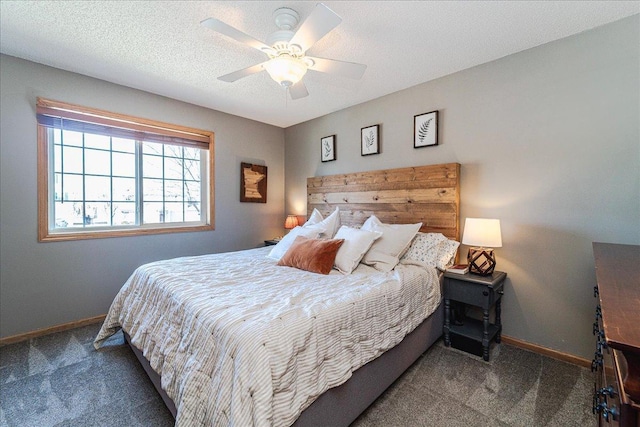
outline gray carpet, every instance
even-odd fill
[[[352,425],[358,427],[387,426],[596,426],[595,418],[591,413],[592,373],[588,370],[503,344],[493,346],[489,364],[479,358],[444,346],[439,341],[427,352]],[[99,351],[93,350],[92,341],[100,325],[92,325],[42,337],[0,348],[0,426],[129,426],[172,426],[173,419],[132,353],[123,343],[122,333],[118,333]]]

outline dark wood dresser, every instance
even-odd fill
[[[591,370],[596,372],[596,381],[593,400],[593,411],[599,416],[599,425],[610,425],[628,427],[640,427],[640,246],[602,243],[593,243],[597,285],[594,290],[594,294],[599,300],[596,310],[596,320],[593,326],[593,332],[596,337],[596,349]]]

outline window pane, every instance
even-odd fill
[[[184,180],[200,181],[200,161],[198,160],[185,159],[184,164],[184,169],[185,173]]]
[[[143,142],[142,147],[143,154],[163,155],[163,144],[157,143]]]
[[[111,160],[109,151],[96,150],[92,149],[85,149],[85,173],[90,174],[103,175],[110,176],[111,172]]]
[[[54,200],[58,201],[62,200],[62,174],[58,173],[54,173]]]
[[[102,149],[105,150],[111,150],[110,143],[110,137],[101,135],[89,134],[85,134],[85,147]]]
[[[82,216],[82,203],[63,202],[56,202],[54,206],[54,216],[55,220],[54,225],[55,228],[80,227],[83,225]]]
[[[164,219],[163,202],[144,202],[144,210],[143,221],[145,224],[160,223],[164,223]]]
[[[62,143],[62,131],[59,129],[49,129],[49,131],[53,134],[53,138],[54,144],[58,144],[58,145]]]
[[[102,227],[111,225],[111,204],[108,202],[87,202],[85,210],[85,226],[95,226]]]
[[[63,146],[63,156],[62,160],[63,168],[63,172],[68,173],[83,173],[83,149],[81,148]]]
[[[85,189],[85,197],[87,201],[109,201],[111,198],[111,179],[108,177],[86,176],[85,179],[86,188]]]
[[[199,159],[200,157],[200,150],[196,148],[194,148],[184,147],[184,157],[188,159]]]
[[[165,212],[165,222],[183,222],[183,203],[166,203],[165,206],[166,211]]]
[[[54,149],[54,172],[62,172],[62,150],[61,146],[55,144]]]
[[[183,177],[182,165],[183,163],[182,159],[175,158],[169,157],[165,157],[164,162],[164,177],[170,179],[182,179]]]
[[[170,181],[166,180],[164,188],[164,195],[165,201],[179,202],[182,203],[183,197],[183,181]]]
[[[164,153],[165,157],[183,158],[182,157],[182,147],[180,146],[171,145],[165,144],[164,147]]]
[[[81,175],[77,175],[63,174],[61,186],[61,191],[63,196],[63,200],[68,201],[83,201],[83,179]]]
[[[143,155],[143,164],[142,168],[143,172],[143,177],[148,178],[163,178],[163,158],[158,156]]]
[[[194,202],[200,202],[200,184],[192,182],[185,182],[185,201],[193,203]]]
[[[159,179],[143,179],[143,200],[148,201],[163,201],[163,180]]]
[[[83,135],[81,132],[69,131],[63,131],[62,136],[62,143],[65,145],[71,145],[73,146],[82,147],[83,143]]]
[[[112,206],[112,221],[114,226],[125,225],[136,225],[136,206],[135,202],[114,202]]]
[[[119,138],[112,138],[112,150],[115,151],[131,153],[135,153],[135,146],[136,144],[134,140]]]
[[[135,177],[135,154],[131,154],[117,153],[114,152],[112,155],[113,159],[113,165],[112,170],[114,176]]]
[[[194,203],[190,203],[186,204],[185,213],[185,221],[201,221],[200,204],[199,202],[192,202]]]
[[[135,178],[113,178],[112,182],[113,184],[113,201],[135,201],[135,188],[136,190]]]

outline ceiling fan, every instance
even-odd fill
[[[308,70],[312,70],[346,77],[354,79],[361,79],[367,66],[362,64],[308,56],[305,53],[319,40],[341,23],[342,18],[322,3],[318,3],[311,13],[302,23],[297,31],[293,31],[300,19],[298,13],[292,9],[284,7],[275,10],[273,14],[276,25],[280,29],[269,35],[264,43],[233,27],[215,18],[209,18],[201,22],[202,25],[265,53],[269,57],[267,61],[218,77],[218,79],[227,82],[233,82],[244,77],[266,70],[273,79],[288,90],[293,100],[308,96],[308,91],[302,79]]]

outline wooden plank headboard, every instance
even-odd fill
[[[339,207],[342,224],[350,226],[361,225],[370,215],[374,214],[384,223],[423,223],[420,232],[439,232],[452,239],[460,241],[459,212],[460,188],[460,164],[456,163],[443,164],[343,174],[307,178],[307,215],[311,215],[314,208],[318,209],[325,217]]]

